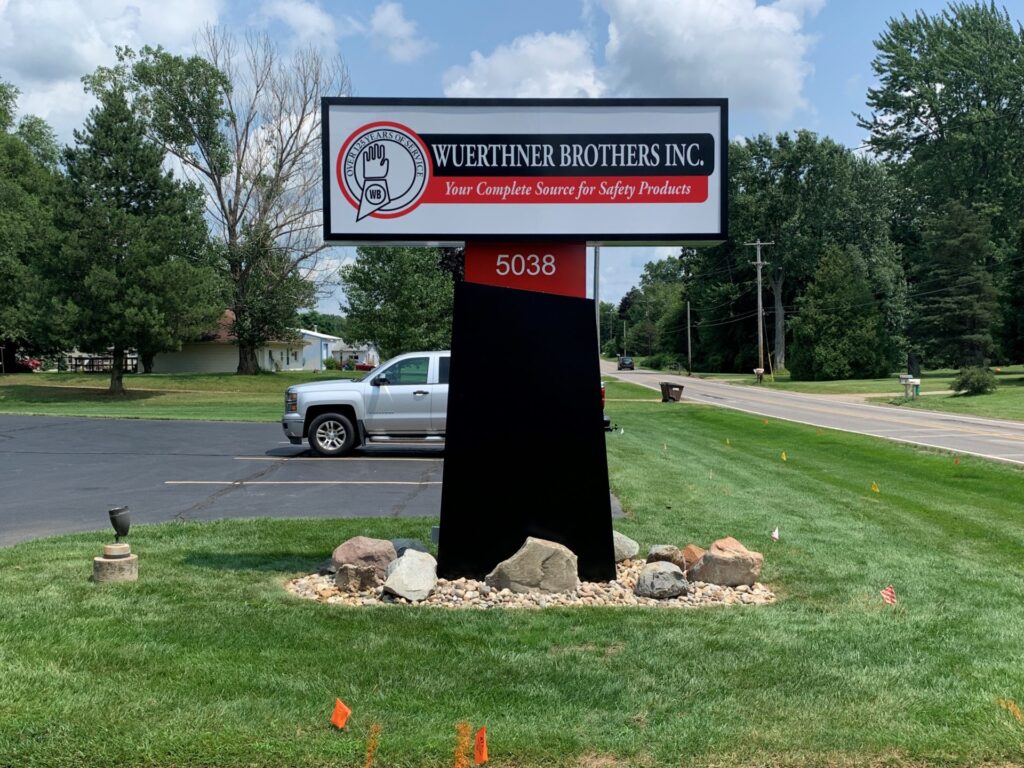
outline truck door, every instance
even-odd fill
[[[431,431],[442,434],[446,429],[446,412],[447,408],[450,355],[438,356],[438,372],[437,383],[433,388],[431,407]]]
[[[370,388],[365,425],[368,433],[389,434],[422,434],[430,431],[432,386],[428,383],[430,356],[406,358],[395,362],[374,376],[381,384]]]

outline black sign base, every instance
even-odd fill
[[[456,285],[437,572],[444,578],[481,577],[518,550],[529,535],[562,543],[577,555],[579,574],[582,580],[605,581],[615,578],[607,462],[601,400],[594,301],[462,282]]]

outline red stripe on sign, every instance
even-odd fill
[[[640,177],[630,176],[560,177],[556,176],[540,177],[501,177],[489,176],[441,177],[431,176],[421,202],[433,204],[492,204],[555,203],[559,204],[702,203],[708,199],[708,176],[658,176]]]

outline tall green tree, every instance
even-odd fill
[[[794,379],[820,380],[885,377],[893,370],[897,362],[895,349],[887,342],[883,316],[870,283],[867,263],[855,245],[843,248],[831,244],[826,250],[816,269],[813,281],[798,301],[798,314],[792,319],[793,345],[788,367]]]
[[[889,234],[895,192],[885,168],[809,131],[761,137],[729,144],[730,239],[720,246],[684,253],[686,297],[690,298],[695,329],[694,364],[707,370],[749,370],[757,363],[757,290],[754,267],[755,249],[745,244],[758,240],[775,243],[761,250],[764,261],[764,295],[767,300],[766,331],[773,336],[773,363],[778,369],[787,365],[787,318],[813,278],[826,247],[856,246],[863,257],[877,304],[881,310],[890,345],[903,349],[906,287],[900,255]]]
[[[18,91],[12,84],[0,80],[0,284],[2,291],[0,302],[0,344],[3,348],[3,370],[10,370],[16,348],[24,347],[34,351],[42,350],[46,343],[33,323],[37,304],[35,271],[40,261],[59,246],[59,237],[54,225],[54,198],[57,179],[54,168],[43,159],[52,157],[56,150],[52,132],[44,122],[32,116],[25,116],[17,125],[15,119]]]
[[[957,202],[971,207],[989,223],[994,248],[988,267],[1001,299],[1004,355],[1016,359],[1024,358],[1024,337],[1021,333],[1024,297],[1018,286],[1024,277],[1021,262],[1024,256],[1017,234],[1024,198],[1024,86],[1024,29],[993,2],[954,2],[935,16],[922,11],[892,19],[875,44],[877,52],[872,64],[879,85],[867,92],[868,116],[859,116],[859,125],[869,131],[868,145],[890,164],[903,192],[897,232],[906,253],[909,273],[926,277],[930,252],[922,247],[925,229],[948,203]]]
[[[164,151],[146,139],[144,124],[135,116],[122,92],[116,89],[101,94],[99,105],[89,114],[83,131],[75,131],[75,146],[64,151],[66,174],[59,221],[66,237],[59,255],[46,266],[45,275],[53,324],[72,342],[88,350],[112,349],[113,363],[109,390],[113,395],[123,393],[123,357],[128,348],[171,349],[214,324],[222,312],[223,287],[211,261],[211,250],[200,190],[180,183],[163,167]]]
[[[916,275],[918,290],[913,300],[909,326],[913,343],[917,346],[927,364],[934,366],[966,367],[986,365],[995,351],[1000,319],[997,293],[989,269],[994,250],[988,219],[957,202],[947,204],[926,229],[924,241],[928,259],[920,262],[918,268],[923,274]]]
[[[356,261],[341,268],[340,281],[346,297],[342,308],[346,314],[351,341],[374,343],[385,358],[408,351],[445,349],[450,347],[453,309],[454,283],[451,273],[440,266],[444,256],[439,249],[423,248],[358,248]]]
[[[296,312],[308,304],[283,308],[283,297],[306,295],[295,286],[295,279],[311,281],[322,271],[318,259],[325,246],[321,235],[322,175],[320,144],[320,97],[347,94],[351,88],[343,61],[328,59],[311,46],[284,56],[267,34],[254,34],[241,41],[223,29],[206,27],[197,37],[197,55],[180,57],[158,48],[120,49],[118,65],[99,69],[85,81],[97,94],[121,86],[131,95],[133,108],[144,118],[150,136],[180,161],[184,174],[204,189],[215,232],[222,240],[222,269],[234,286],[229,306],[234,312],[239,351],[238,373],[258,373],[257,347],[269,339],[283,337],[292,331]],[[245,241],[252,233],[261,239],[250,245]],[[282,311],[265,312],[270,305]]]

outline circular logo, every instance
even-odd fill
[[[360,127],[347,138],[338,155],[336,171],[338,182],[343,194],[356,211],[356,222],[368,216],[380,218],[393,218],[407,214],[418,205],[426,189],[428,176],[428,150],[419,136],[405,126],[389,122],[376,122]]]

